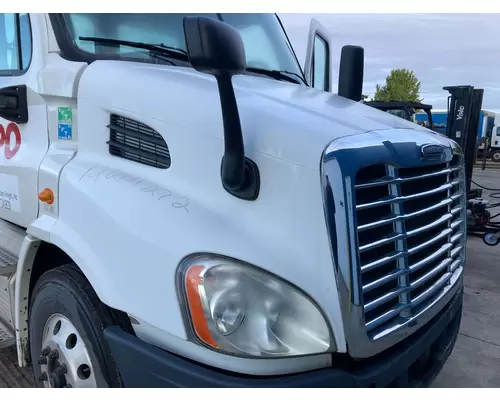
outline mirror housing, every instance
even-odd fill
[[[230,25],[218,20],[205,17],[193,17],[184,17],[183,24],[188,54],[192,67],[199,72],[213,75],[217,80],[223,120],[225,149],[221,164],[221,179],[224,189],[233,196],[245,200],[255,200],[258,196],[260,188],[260,179],[258,167],[253,161],[245,157],[243,138],[237,103],[232,82],[232,76],[245,72],[246,66],[246,55],[244,45],[238,31]]]
[[[362,99],[363,80],[364,68],[364,51],[363,47],[357,46],[347,45],[342,47],[339,72],[338,89],[338,95],[349,99],[358,102]]]
[[[192,67],[197,71],[216,76],[221,75],[233,76],[245,72],[246,66],[246,56],[243,42],[237,30],[228,24],[210,18],[202,17],[184,17],[184,30],[187,48],[188,53]]]

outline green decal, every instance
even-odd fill
[[[72,124],[72,108],[70,107],[58,107],[58,123],[61,124]]]
[[[70,107],[58,107],[58,139],[63,140],[72,140],[72,121],[73,123],[72,108]]]

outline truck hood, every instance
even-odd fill
[[[337,138],[375,130],[408,129],[435,133],[427,129],[392,115],[330,93],[291,83],[256,76],[240,75],[232,78],[239,109],[246,150],[258,152],[309,168],[318,169],[321,154],[330,142]],[[211,135],[223,140],[223,130],[219,97],[216,82],[213,77],[188,68],[119,61],[98,61],[91,64],[83,73],[79,87],[78,97],[98,104],[107,109],[113,108],[131,112],[146,124],[150,120],[158,120],[166,122],[181,134],[193,132],[198,135]]]

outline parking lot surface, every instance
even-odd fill
[[[465,273],[464,307],[462,322],[458,339],[451,357],[434,383],[433,387],[500,387],[500,245],[493,247],[486,246],[480,238],[468,237],[468,258]],[[484,171],[475,169],[473,180],[480,185],[490,188],[500,188],[500,169],[491,168]],[[484,190],[483,197],[490,200],[492,204],[500,201],[489,197],[492,191]],[[500,211],[500,207],[492,210],[492,215]],[[500,217],[495,220],[500,222]]]

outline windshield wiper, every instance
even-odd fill
[[[171,65],[175,66],[176,65],[170,58],[172,57],[166,57],[165,55],[157,53],[156,51],[150,51],[149,54],[150,58],[152,58],[156,60],[167,62],[170,66]]]
[[[172,58],[184,61],[188,61],[188,55],[186,51],[182,49],[170,46],[164,45],[163,43],[157,44],[153,44],[109,38],[80,36],[79,39],[85,41],[92,41],[96,43],[122,45],[131,47],[135,48],[139,48],[148,50],[152,52],[156,52],[164,54]]]
[[[306,83],[303,77],[296,73],[284,70],[270,70],[258,68],[250,67],[246,67],[246,71],[253,73],[265,75],[278,80],[282,80],[294,83]]]

